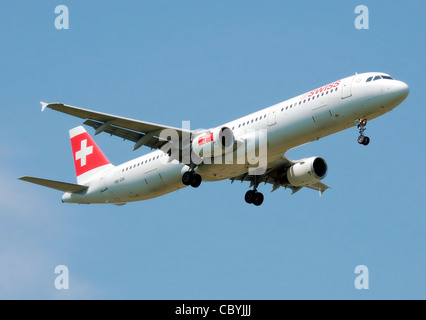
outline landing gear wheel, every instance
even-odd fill
[[[370,142],[370,138],[369,137],[365,137],[363,144],[363,145],[367,146]]]
[[[193,173],[189,171],[188,171],[184,173],[182,177],[182,183],[187,186],[191,185],[191,183],[193,179]]]
[[[190,171],[188,171],[184,173],[182,177],[182,183],[187,186],[191,185],[193,188],[197,188],[201,185],[202,179],[202,178],[200,175]]]
[[[194,173],[192,178],[191,185],[193,188],[197,188],[201,185],[202,179],[202,177],[198,174],[196,174]]]
[[[262,204],[264,200],[264,195],[262,193],[258,192],[256,192],[255,197],[253,204],[256,206],[258,206],[262,205]]]
[[[249,204],[254,204],[255,206],[259,206],[263,203],[264,199],[264,195],[261,193],[253,190],[249,190],[245,195],[245,201]]]
[[[246,203],[251,204],[253,204],[256,198],[256,192],[252,190],[248,190],[250,191],[247,191],[245,195],[245,199]]]
[[[361,136],[358,137],[358,143],[366,146],[370,143],[370,138],[366,136],[361,135]]]

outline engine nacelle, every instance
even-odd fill
[[[233,133],[231,129],[227,127],[221,127],[200,135],[195,138],[192,143],[192,152],[201,158],[208,158],[215,157],[226,154],[230,152],[233,152],[235,144],[235,138]]]
[[[319,157],[311,157],[313,158],[304,159],[299,161],[295,164],[290,167],[287,171],[287,179],[292,186],[301,187],[319,182],[321,180],[326,177],[328,168],[325,160]]]

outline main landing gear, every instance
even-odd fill
[[[249,204],[254,204],[255,206],[259,206],[263,203],[264,199],[264,195],[256,190],[256,189],[252,190],[249,190],[245,195],[245,201]]]
[[[201,185],[202,179],[202,177],[198,174],[193,171],[188,171],[184,173],[182,177],[182,183],[187,186],[192,186],[193,188],[197,188]]]
[[[250,204],[254,204],[256,206],[261,206],[264,200],[264,195],[256,190],[259,185],[259,180],[257,176],[254,176],[252,182],[254,186],[253,190],[246,191],[245,198],[246,203]]]
[[[360,135],[358,138],[358,143],[363,145],[366,146],[370,143],[370,138],[364,135],[364,131],[366,130],[367,119],[357,119],[356,122],[356,124],[359,130]]]

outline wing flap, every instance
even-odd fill
[[[115,125],[111,124],[110,125],[103,129],[102,132],[119,137],[125,140],[128,140],[133,142],[137,142],[143,135],[143,134],[128,129],[124,129]],[[97,130],[102,127],[104,123],[90,119],[85,121],[84,124],[93,128]]]
[[[75,184],[68,183],[57,181],[38,178],[25,176],[19,178],[20,180],[32,183],[53,189],[65,192],[75,193],[79,193],[84,191],[88,189],[88,186],[86,186]]]
[[[317,182],[317,183],[311,185],[305,186],[308,188],[319,191],[320,195],[321,195],[328,189],[332,189],[329,186],[321,182]]]
[[[156,131],[152,131],[152,133],[157,133],[152,135],[149,133],[145,133],[145,134],[124,128],[118,126],[114,124],[110,124],[102,129],[104,123],[93,120],[85,120],[84,124],[93,128],[98,131],[100,128],[104,132],[112,136],[116,136],[124,140],[128,140],[135,143],[134,151],[135,150],[142,146],[146,146],[152,149],[159,149],[169,141],[162,139],[158,137],[160,130]],[[143,143],[138,143],[145,137],[149,138],[143,140]]]

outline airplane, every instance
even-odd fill
[[[322,157],[312,157],[293,161],[285,156],[289,150],[354,126],[359,130],[358,143],[367,146],[371,139],[364,134],[367,122],[387,113],[402,103],[409,94],[409,87],[406,83],[393,79],[390,75],[380,72],[368,72],[347,77],[209,130],[191,130],[187,128],[178,128],[140,121],[57,103],[41,102],[42,110],[51,109],[86,120],[84,124],[95,129],[95,135],[105,133],[133,142],[135,150],[145,146],[156,150],[150,153],[116,166],[111,163],[84,128],[80,126],[69,130],[77,180],[77,184],[24,176],[19,179],[64,192],[62,203],[93,204],[109,204],[122,205],[131,202],[156,198],[188,186],[196,188],[204,181],[218,181],[225,180],[250,182],[250,186],[244,197],[246,203],[260,206],[264,201],[264,196],[258,189],[261,183],[272,185],[272,192],[282,187],[291,189],[293,194],[305,187],[322,193],[330,187],[321,181],[326,177],[328,169],[327,163]]]

